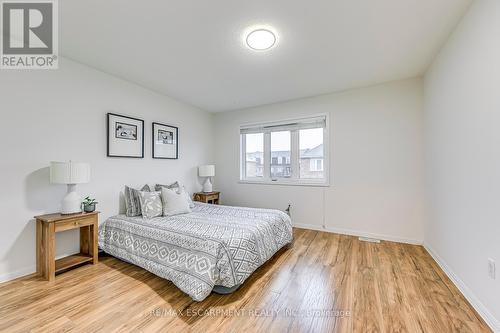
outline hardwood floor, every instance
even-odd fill
[[[362,242],[353,237],[300,229],[294,229],[295,242],[290,247],[281,251],[253,274],[237,292],[229,295],[212,294],[204,302],[194,302],[171,283],[144,270],[111,257],[103,257],[97,266],[87,265],[57,276],[55,282],[47,282],[35,277],[26,277],[0,285],[0,332],[54,332],[61,331],[84,332],[178,332],[182,331],[205,332],[431,332],[491,332],[486,325],[422,247],[388,242],[378,244]]]

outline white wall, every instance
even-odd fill
[[[218,113],[215,118],[217,178],[215,187],[222,192],[222,202],[228,204],[285,209],[288,203],[292,203],[292,219],[296,225],[306,225],[313,228],[322,228],[323,224],[331,231],[354,234],[371,235],[379,238],[400,240],[406,242],[421,243],[423,239],[423,220],[424,216],[423,199],[422,105],[423,97],[421,79],[413,79],[356,90],[232,112]],[[319,113],[328,113],[330,122],[331,175],[332,185],[327,188],[318,187],[239,184],[239,125],[250,122],[269,121],[305,116]]]
[[[98,209],[102,211],[101,221],[118,212],[119,193],[125,184],[139,185],[144,183],[167,182],[179,179],[192,191],[200,189],[196,171],[198,165],[211,162],[213,134],[212,115],[137,86],[63,58],[58,71],[1,71],[0,76],[0,148],[1,154],[0,169],[0,207],[2,212],[0,240],[0,281],[33,272],[35,268],[35,231],[33,219],[34,215],[58,211],[60,201],[66,190],[64,185],[49,185],[48,165],[51,160],[61,161],[72,160],[90,162],[92,169],[92,182],[78,187],[80,194],[95,196],[99,202]],[[106,112],[112,112],[145,119],[145,159],[106,158]],[[151,155],[151,125],[153,121],[179,126],[179,160],[152,160]],[[70,231],[60,235],[56,238],[57,255],[78,252],[78,232]]]
[[[425,229],[425,243],[469,299],[488,321],[500,331],[500,111],[500,0],[477,0],[442,50],[425,77],[425,114],[426,164],[430,213]],[[495,259],[497,264],[497,277],[494,281],[488,277],[488,258]]]

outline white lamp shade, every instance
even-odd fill
[[[214,177],[215,175],[215,165],[205,165],[203,166],[199,166],[198,171],[200,177]]]
[[[90,165],[87,163],[75,162],[69,161],[71,162],[51,162],[50,167],[50,182],[56,184],[75,184],[88,183],[90,180]]]

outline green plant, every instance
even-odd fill
[[[89,197],[87,197],[82,201],[84,202],[82,202],[84,206],[89,206],[93,204],[98,204],[98,202],[96,200]]]

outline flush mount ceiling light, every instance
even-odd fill
[[[274,46],[276,42],[276,38],[275,34],[271,31],[267,29],[258,29],[252,31],[248,34],[246,38],[246,42],[249,47],[254,50],[262,51],[263,50],[267,50]]]

